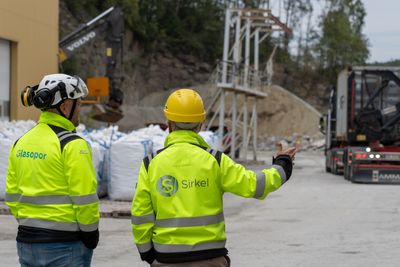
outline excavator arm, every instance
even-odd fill
[[[116,69],[118,58],[122,64],[123,46],[124,23],[122,10],[118,7],[112,7],[99,15],[88,22],[82,25],[77,29],[62,39],[59,43],[59,62],[60,64],[72,56],[83,47],[92,42],[91,41],[100,37],[106,35],[106,51],[107,63],[105,76],[109,79],[109,101],[104,105],[97,105],[96,111],[92,117],[97,120],[107,122],[116,122],[123,117],[120,107],[123,102],[123,93],[120,88],[124,78],[116,75]]]

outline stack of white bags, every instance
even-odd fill
[[[7,171],[8,165],[8,155],[11,148],[15,141],[27,131],[35,125],[35,121],[15,121],[17,122],[0,121],[0,181],[0,199],[4,199],[5,195],[5,179]]]
[[[133,197],[139,170],[144,157],[164,147],[164,142],[168,132],[163,130],[158,126],[151,126],[134,131],[127,134],[118,131],[118,126],[111,126],[107,128],[92,130],[87,130],[83,124],[76,129],[79,134],[88,141],[92,148],[93,162],[97,177],[98,183],[98,193],[100,197],[104,197],[108,195],[111,200],[131,201]],[[5,193],[5,180],[8,163],[8,154],[14,142],[27,131],[36,124],[32,121],[20,121],[6,122],[0,121],[0,163],[0,199],[4,199]],[[220,149],[220,140],[215,133],[208,131],[199,133],[211,147],[215,149]]]

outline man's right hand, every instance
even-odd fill
[[[275,158],[276,157],[277,157],[281,155],[285,155],[290,157],[292,161],[295,159],[295,155],[297,151],[298,150],[294,147],[290,147],[292,148],[289,148],[283,151],[277,151]]]
[[[275,157],[273,157],[273,164],[280,165],[283,169],[286,175],[284,182],[286,182],[291,176],[294,163],[293,163],[297,149],[294,147],[281,151],[277,151]]]

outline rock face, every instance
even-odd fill
[[[144,99],[153,93],[160,94],[173,88],[181,88],[196,84],[205,83],[209,78],[213,69],[211,65],[204,62],[198,63],[194,56],[185,54],[172,55],[162,44],[156,44],[157,49],[150,50],[140,46],[131,31],[126,30],[124,38],[122,62],[117,62],[117,67],[114,75],[124,78],[121,84],[121,89],[125,95],[124,100],[123,109],[126,115],[124,119],[118,123],[124,131],[144,126],[141,120],[137,121],[135,117],[148,118],[140,113],[145,105]],[[96,76],[104,76],[106,72],[106,60],[105,33],[94,40],[88,43],[80,50],[62,65],[69,65],[68,70],[84,78]],[[82,11],[77,14],[71,14],[64,1],[60,1],[60,32],[61,38],[77,29],[81,23],[85,23],[94,18]],[[104,125],[85,117],[85,123],[90,127],[95,127]],[[86,113],[91,108],[85,107]],[[153,102],[153,106],[158,104]]]
[[[197,88],[203,97],[206,104],[211,100],[216,91],[215,85],[208,84],[214,67],[206,62],[198,62],[194,56],[183,54],[173,55],[161,44],[157,44],[155,49],[150,52],[135,41],[135,36],[127,30],[124,39],[124,48],[122,62],[117,62],[116,76],[120,76],[124,78],[121,88],[125,95],[122,109],[125,115],[117,124],[123,132],[143,127],[148,123],[165,121],[162,111],[165,100],[173,88]],[[269,95],[264,99],[258,101],[258,135],[261,140],[271,136],[291,136],[296,133],[302,135],[313,136],[318,134],[318,127],[319,115],[317,111],[294,95],[279,87],[274,86],[265,89]],[[101,36],[86,45],[72,57],[68,60],[72,66],[73,73],[85,78],[96,76],[104,76],[106,71],[105,36]],[[78,28],[80,23],[87,22],[93,18],[81,10],[78,14],[72,15],[66,6],[65,1],[60,1],[60,34],[64,36]],[[81,121],[89,127],[100,127],[106,125],[84,116]],[[274,82],[283,83],[283,72],[277,67]],[[85,106],[82,113],[86,114],[90,112],[91,106]],[[312,101],[313,105],[320,106],[313,101]]]
[[[265,89],[268,95],[264,100],[260,100],[261,103],[258,105],[259,115],[259,132],[260,136],[264,135],[289,136],[296,133],[299,134],[312,136],[319,133],[319,121],[321,114],[313,107],[293,94],[279,86],[276,85]]]
[[[275,85],[264,89],[269,95],[265,98],[257,101],[258,119],[258,137],[263,138],[272,136],[285,137],[295,135],[308,136],[312,137],[317,136],[321,136],[319,132],[319,119],[321,115],[317,110],[301,99],[279,86]],[[124,123],[128,123],[135,124],[136,128],[141,127],[150,122],[164,122],[165,120],[162,112],[164,103],[168,96],[172,90],[167,91],[153,92],[144,97],[139,105],[132,106],[128,105],[123,106],[124,111],[127,115],[118,123],[122,129],[126,127]],[[190,88],[195,88],[202,95],[206,108],[211,101],[212,97],[217,91],[214,84],[202,84],[204,85],[190,86]],[[242,99],[238,98],[238,108],[242,107]],[[226,110],[230,109],[229,100],[225,101],[227,106]],[[250,104],[248,109],[251,110]],[[230,99],[229,95],[226,99]]]

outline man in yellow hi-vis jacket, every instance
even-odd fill
[[[224,154],[213,149],[197,134],[205,117],[205,113],[201,97],[192,89],[180,89],[171,94],[166,103],[164,112],[168,120],[170,133],[166,139],[164,148],[156,153],[144,158],[140,170],[134,199],[132,205],[132,227],[134,239],[142,259],[154,266],[191,266],[230,266],[229,259],[227,255],[224,217],[223,212],[223,192],[230,192],[240,196],[263,199],[271,192],[276,190],[290,178],[292,170],[292,163],[295,153],[294,147],[279,153],[273,161],[273,167],[258,173],[245,169],[242,165],[237,164]]]
[[[36,126],[31,129],[15,142],[10,152],[8,170],[6,180],[6,202],[19,224],[17,236],[17,249],[21,266],[90,266],[93,250],[97,246],[99,238],[98,226],[99,216],[96,175],[93,167],[91,151],[89,144],[75,133],[75,128],[79,123],[79,118],[81,98],[85,97],[88,92],[86,85],[80,78],[62,74],[45,75],[38,86],[27,87],[20,97],[25,106],[33,105],[43,111]]]

